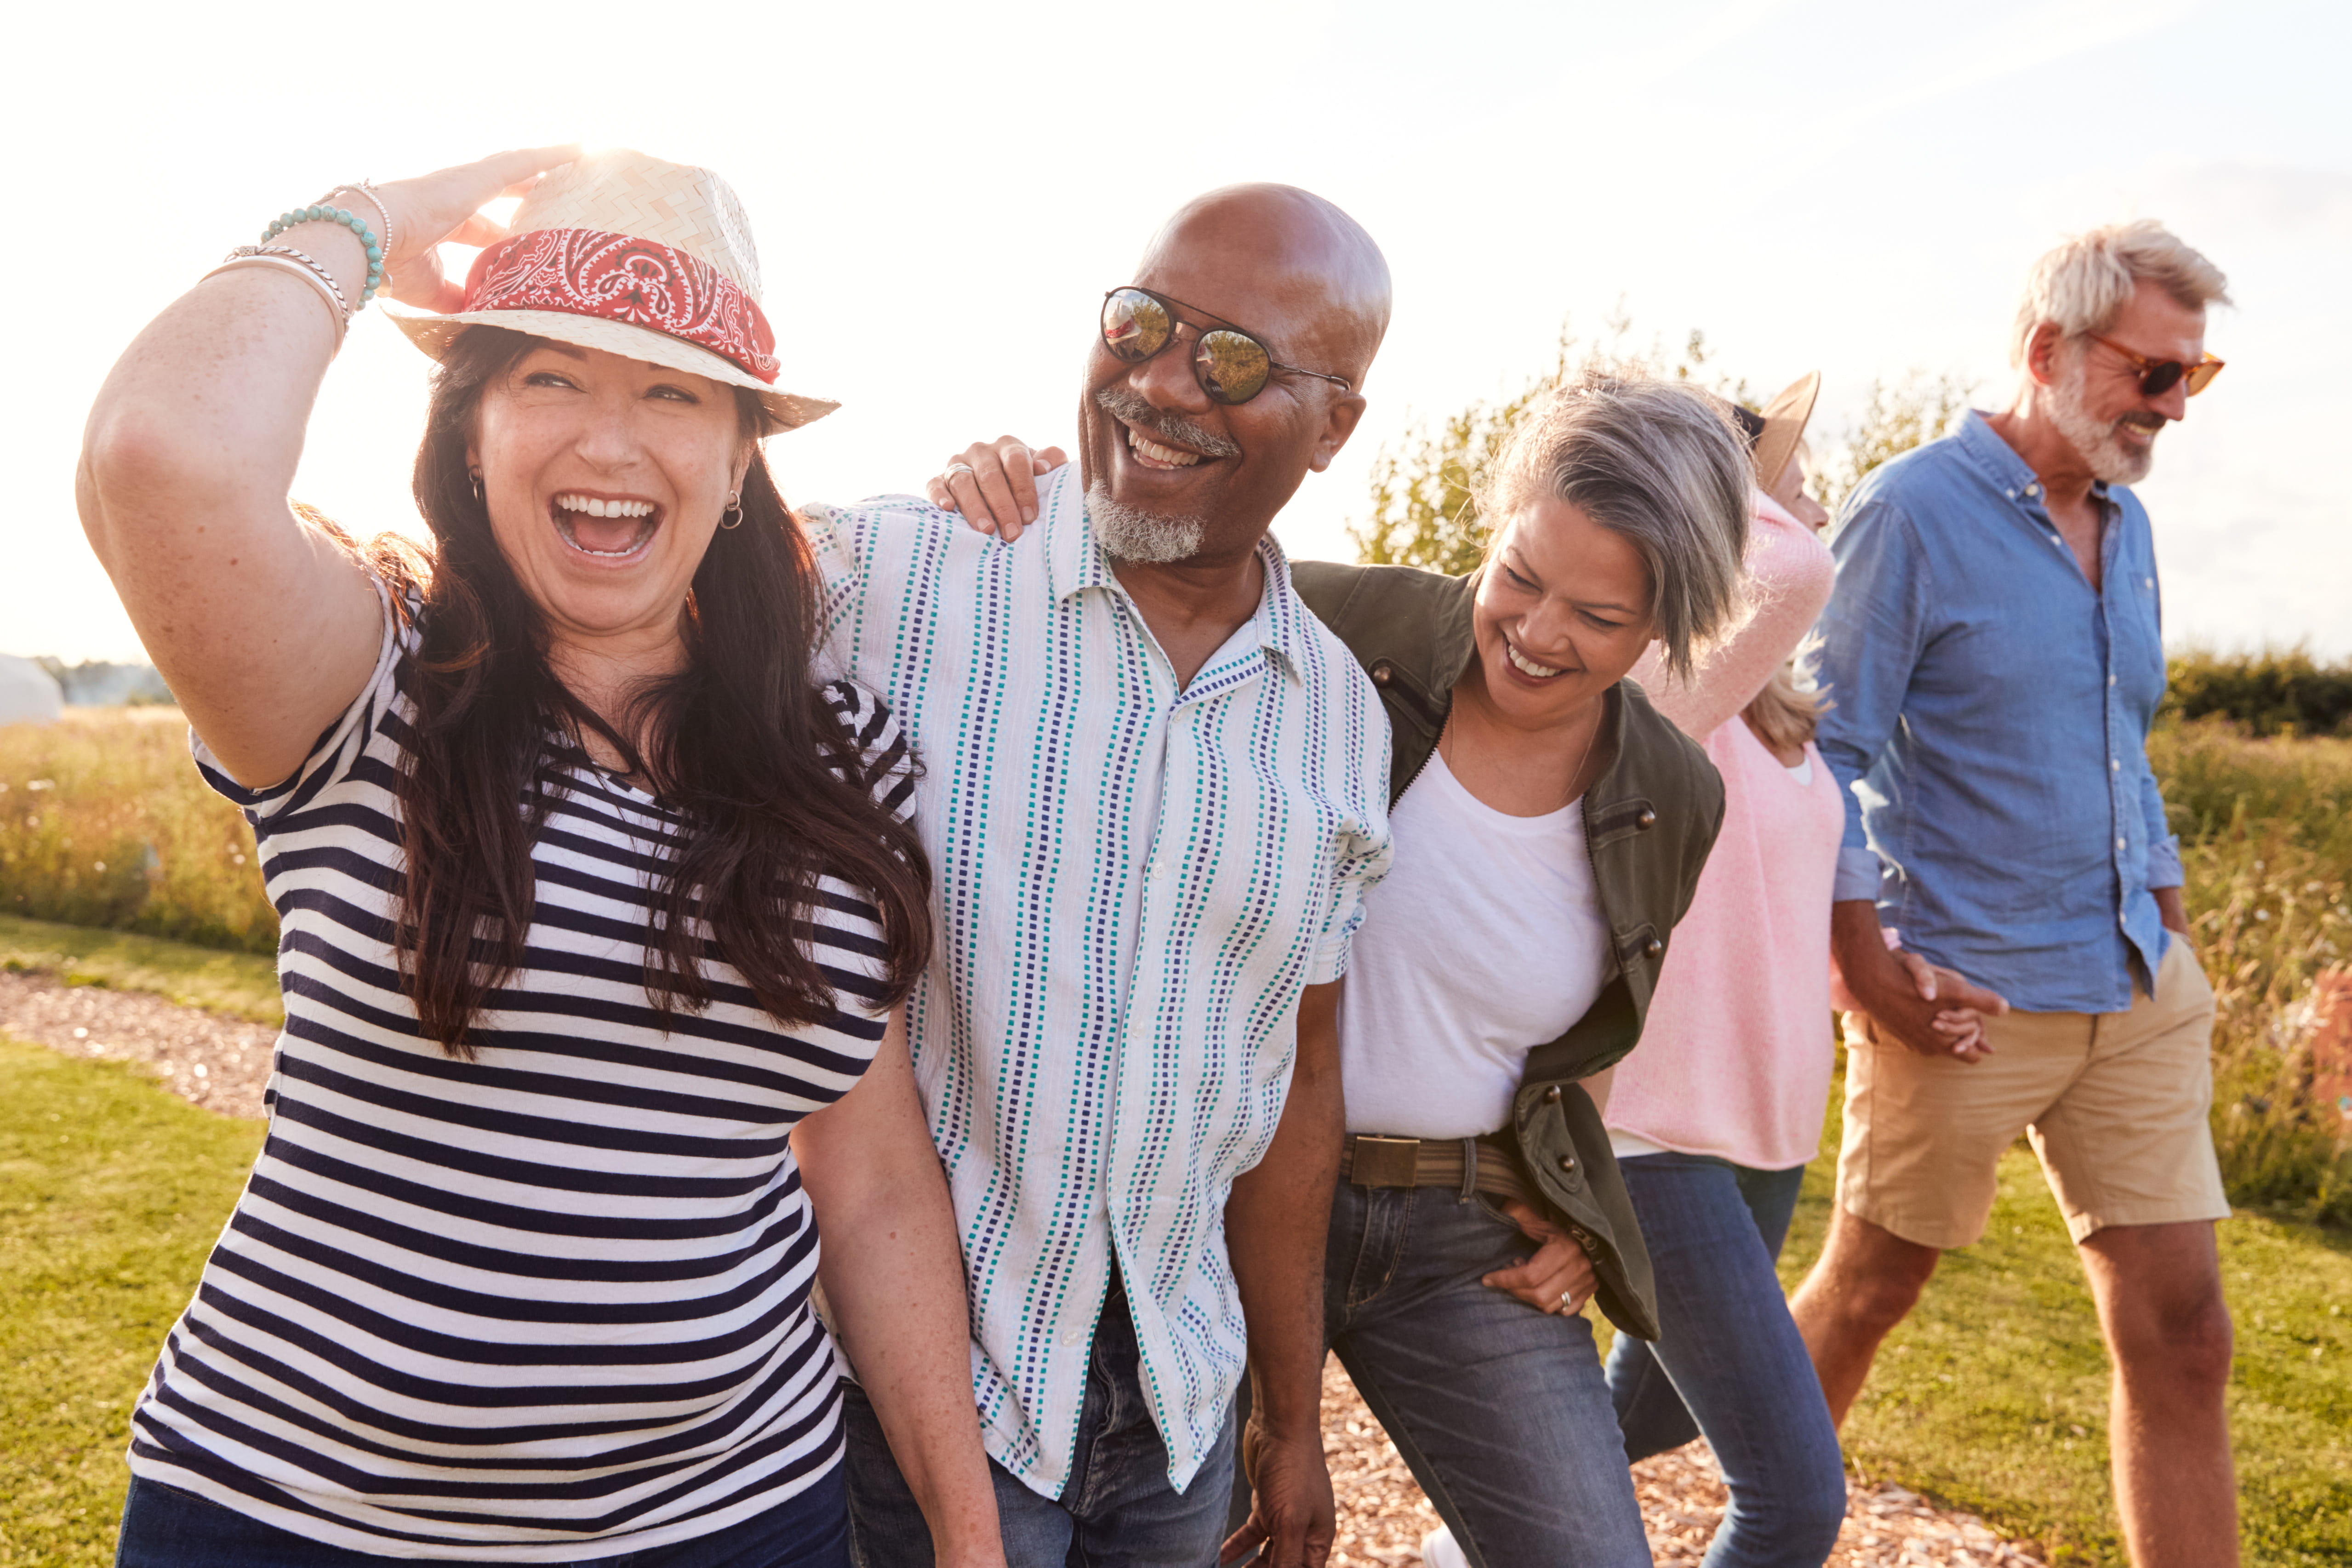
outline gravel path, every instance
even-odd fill
[[[200,1106],[231,1115],[259,1118],[277,1031],[269,1027],[177,1006],[146,994],[63,985],[47,975],[0,972],[0,1032],[85,1058],[137,1061],[153,1066],[167,1087]],[[1419,1563],[1419,1542],[1438,1522],[1424,1496],[1334,1359],[1324,1373],[1324,1426],[1340,1513],[1332,1568],[1396,1568]],[[1848,1519],[1829,1568],[2042,1568],[2041,1560],[1969,1515],[1938,1511],[1900,1487],[1883,1485],[1852,1490]],[[1697,1565],[1723,1511],[1725,1492],[1711,1456],[1702,1442],[1635,1466],[1634,1477],[1656,1563],[1677,1568]]]
[[[1325,1364],[1322,1424],[1340,1511],[1332,1568],[1402,1568],[1419,1563],[1419,1542],[1440,1522],[1421,1490],[1335,1359]],[[2044,1568],[2041,1558],[2020,1543],[2006,1542],[1973,1515],[1937,1510],[1905,1488],[1885,1485],[1850,1488],[1848,1516],[1828,1568]],[[1643,1461],[1633,1471],[1654,1560],[1663,1568],[1696,1568],[1723,1513],[1727,1495],[1712,1456],[1703,1442]]]
[[[259,1119],[277,1031],[272,1027],[174,1005],[151,994],[64,985],[47,974],[0,972],[0,1031],[79,1057],[147,1063],[156,1069],[167,1087],[200,1106],[232,1115]]]

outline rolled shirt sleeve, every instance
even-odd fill
[[[1872,770],[1900,722],[1909,680],[1927,640],[1928,597],[1926,563],[1908,517],[1897,507],[1866,497],[1847,514],[1830,543],[1836,571],[1829,602],[1815,628],[1806,662],[1828,702],[1817,730],[1816,746],[1839,784],[1846,819],[1833,887],[1835,901],[1876,900],[1881,879],[1882,861],[1869,842],[1854,786]]]
[[[1371,820],[1345,833],[1336,857],[1331,913],[1314,948],[1306,984],[1327,984],[1343,977],[1349,967],[1353,937],[1363,921],[1365,895],[1384,878],[1393,860],[1393,844],[1386,807],[1391,742],[1384,715],[1375,702],[1371,711],[1380,717],[1377,747],[1367,747],[1364,799],[1371,803]]]

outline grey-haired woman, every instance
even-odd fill
[[[1328,1340],[1473,1563],[1627,1568],[1651,1560],[1611,1396],[1582,1305],[1594,1300],[1622,1333],[1657,1333],[1649,1263],[1598,1111],[1581,1082],[1605,1071],[1636,1044],[1671,932],[1688,904],[1722,817],[1723,785],[1701,750],[1622,678],[1654,640],[1675,672],[1737,615],[1750,505],[1750,462],[1723,404],[1635,371],[1595,367],[1528,409],[1486,483],[1481,511],[1494,527],[1486,563],[1462,579],[1402,568],[1296,563],[1298,592],[1354,652],[1381,696],[1392,726],[1393,870],[1369,903],[1340,1007],[1348,1137],[1328,1241],[1325,1312]],[[1004,444],[974,451],[932,491],[1013,534],[1029,455]]]

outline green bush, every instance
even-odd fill
[[[2187,719],[2221,716],[2260,737],[2344,735],[2352,725],[2352,664],[2320,665],[2304,646],[2285,650],[2227,655],[2195,648],[2170,657],[2166,710]]]
[[[2197,948],[2216,989],[2214,1136],[2231,1196],[2237,1203],[2277,1207],[2338,1224],[2352,1223],[2352,1153],[2342,1145],[2343,1121],[2335,1107],[2314,1103],[2305,1012],[2316,976],[2352,953],[2352,910],[2347,901],[2352,865],[2352,741],[2251,739],[2221,721],[2161,725],[2150,739],[2151,758],[2165,786],[2172,824],[2182,839],[2187,903]]]
[[[278,925],[261,887],[251,831],[236,808],[204,785],[188,757],[185,724],[174,708],[71,709],[58,725],[0,727],[0,915],[136,932],[236,951],[274,953]]]

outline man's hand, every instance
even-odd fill
[[[1067,462],[1067,456],[1058,446],[1034,451],[1017,438],[1006,434],[992,444],[975,443],[950,461],[941,473],[926,481],[926,495],[936,507],[961,514],[973,529],[1012,543],[1037,517],[1038,499],[1035,479]]]
[[[1874,904],[1867,900],[1847,900],[1832,904],[1832,951],[1846,1001],[1870,1019],[1875,1031],[1922,1055],[1954,1058],[1972,1063],[1989,1053],[1978,1016],[2002,1016],[2010,1009],[2005,998],[1950,971],[1929,966],[1914,955],[1897,953],[1887,946]]]
[[[2160,923],[2168,929],[2185,937],[2189,932],[2181,887],[2150,889],[2159,911]]]
[[[1541,1312],[1566,1315],[1579,1311],[1591,1298],[1598,1280],[1591,1261],[1580,1244],[1532,1206],[1516,1199],[1505,1200],[1501,1207],[1527,1236],[1538,1244],[1537,1252],[1523,1263],[1483,1276],[1481,1284],[1511,1294]]]
[[[1223,1543],[1219,1563],[1231,1564],[1259,1552],[1264,1568],[1323,1568],[1336,1534],[1336,1507],[1319,1431],[1276,1435],[1255,1411],[1240,1436],[1243,1466],[1254,1490],[1250,1519]]]

